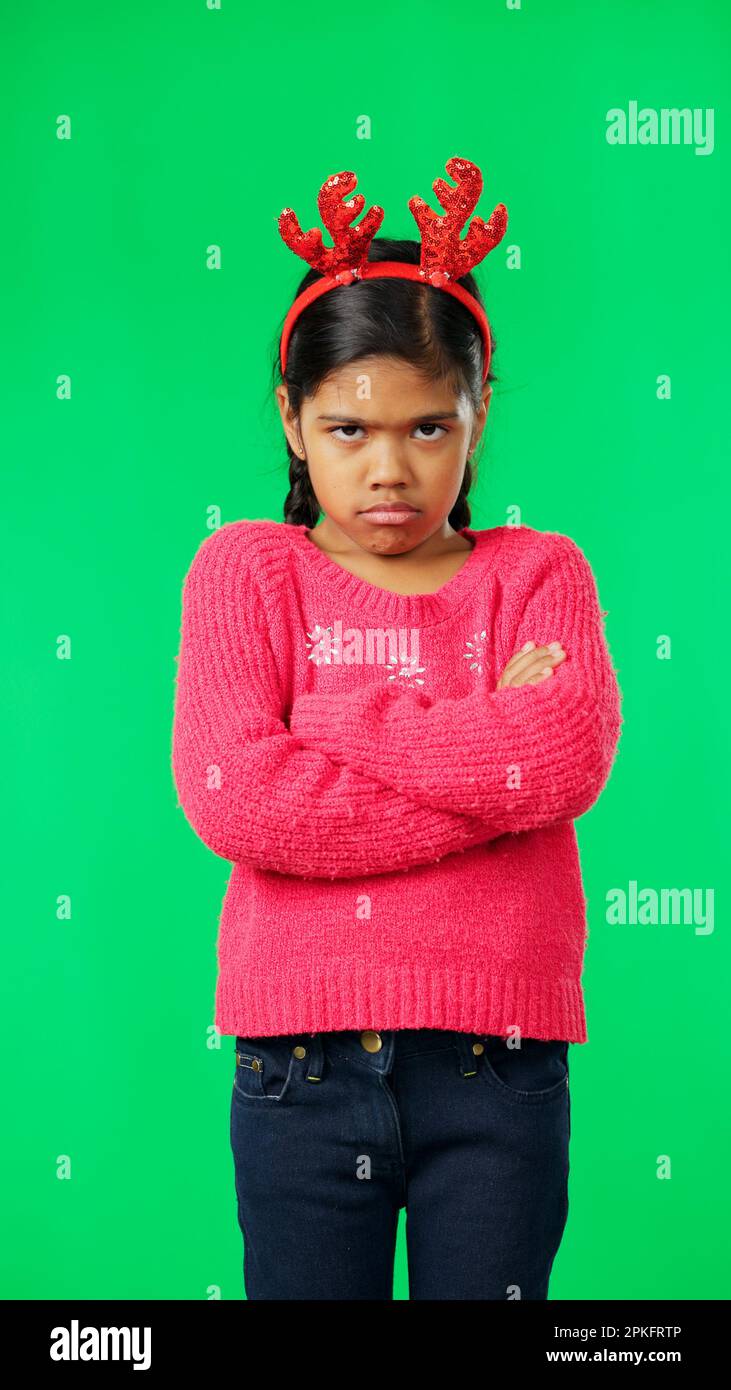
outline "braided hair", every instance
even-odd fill
[[[483,345],[479,327],[469,310],[452,296],[428,284],[396,278],[354,281],[344,293],[323,294],[305,309],[298,318],[290,338],[285,375],[280,370],[279,342],[273,369],[274,383],[287,386],[290,405],[297,418],[304,399],[314,396],[325,377],[353,361],[381,354],[404,359],[431,379],[447,381],[456,393],[465,392],[477,412],[482,402]],[[314,528],[322,512],[311,483],[306,459],[297,455],[285,435],[289,469],[289,490],[283,505],[284,522]],[[420,264],[421,247],[418,241],[375,237],[370,244],[369,261],[394,260]],[[468,495],[473,483],[473,467],[468,458],[459,492],[447,521],[455,531],[470,526],[471,516]],[[471,272],[457,282],[483,303],[476,281]],[[311,268],[297,287],[297,295],[321,277]],[[496,341],[490,329],[493,354]],[[497,379],[490,369],[487,381]]]

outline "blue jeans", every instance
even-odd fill
[[[410,1299],[544,1300],[568,1213],[570,1107],[567,1042],[523,1039],[519,1050],[497,1036],[421,1029],[376,1032],[360,1031],[236,1038],[230,1125],[239,1223],[244,1241],[244,1286],[248,1300],[391,1300],[399,1209],[405,1207]]]

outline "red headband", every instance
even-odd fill
[[[507,224],[507,209],[498,203],[486,224],[481,217],[473,217],[464,241],[459,234],[477,205],[483,186],[482,172],[475,164],[455,156],[447,161],[446,169],[457,185],[454,189],[439,177],[432,186],[445,214],[440,217],[418,195],[411,198],[408,205],[421,233],[420,265],[396,261],[368,261],[368,250],[384,216],[384,209],[374,204],[357,227],[350,225],[363,209],[365,198],[358,193],[343,203],[343,197],[352,193],[358,179],[350,170],[332,176],[322,185],[318,197],[319,216],[333,240],[333,247],[323,247],[321,230],[316,227],[304,233],[293,210],[285,207],[278,219],[280,233],[287,246],[323,275],[297,297],[286,316],[281,339],[281,370],[285,373],[289,341],[296,320],[306,307],[325,292],[357,280],[394,277],[426,282],[451,294],[470,310],[480,326],[484,349],[483,383],[488,379],[491,351],[490,330],[485,312],[474,296],[454,281],[464,276],[502,240]]]

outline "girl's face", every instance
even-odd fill
[[[474,450],[485,424],[492,386],[486,383],[478,415],[465,395],[456,396],[448,386],[426,381],[407,361],[379,355],[351,363],[332,374],[302,406],[299,422],[293,419],[285,386],[275,388],[283,425],[293,450],[306,460],[313,489],[326,518],[321,527],[342,546],[343,536],[370,553],[387,555],[405,553],[435,535],[445,539],[456,534],[446,521],[458,496],[468,455]],[[398,525],[366,514],[379,504],[383,507],[408,504],[412,509]]]

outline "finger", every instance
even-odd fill
[[[544,646],[530,652],[521,652],[515,655],[507,664],[502,673],[498,687],[509,683],[517,676],[523,677],[526,673],[539,674],[545,666],[552,662],[556,664],[565,658],[565,653],[560,644],[556,644],[559,649],[552,651],[550,646]]]
[[[542,678],[545,670],[551,671],[565,659],[566,653],[562,651],[545,655],[539,652],[533,654],[533,659],[519,668],[504,672],[501,681],[503,685],[519,685]]]
[[[547,664],[545,658],[539,658],[535,664],[526,669],[508,676],[507,680],[503,683],[502,688],[511,687],[518,687],[528,683],[537,684],[552,674],[554,669],[564,658],[564,654],[559,654],[552,660],[552,664]]]
[[[556,651],[564,650],[559,642],[537,646],[532,642],[526,644],[521,650],[513,655],[506,665],[505,670],[525,669],[530,661],[534,660],[538,655],[548,658]]]

